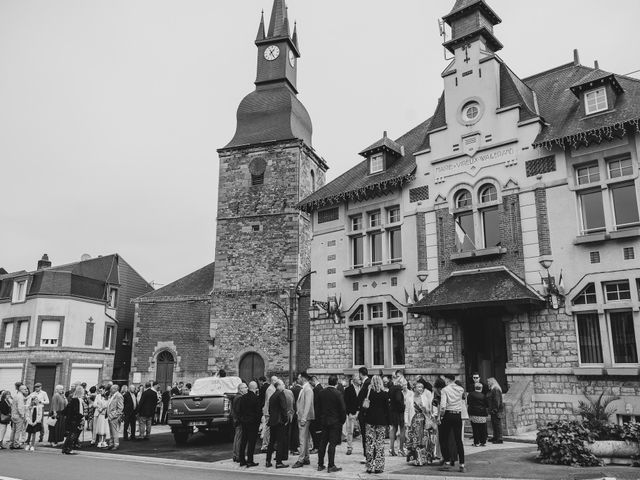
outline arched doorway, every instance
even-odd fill
[[[263,358],[257,352],[249,352],[242,357],[239,364],[239,374],[240,378],[247,382],[257,379],[265,374],[265,366]]]
[[[165,350],[160,353],[157,358],[156,381],[160,383],[161,392],[165,391],[167,386],[171,386],[173,382],[173,374],[175,361],[171,352]]]

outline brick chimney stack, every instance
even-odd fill
[[[51,260],[50,262],[49,258],[47,253],[43,254],[42,259],[38,261],[37,266],[37,270],[48,268],[52,266]]]

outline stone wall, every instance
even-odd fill
[[[217,368],[224,368],[228,374],[237,375],[240,360],[245,353],[252,351],[261,355],[264,361],[266,376],[277,375],[286,378],[289,370],[289,346],[287,340],[287,323],[283,312],[270,302],[277,302],[289,313],[288,298],[281,298],[280,292],[262,293],[236,293],[228,291],[218,292],[212,297],[210,336],[215,339],[211,360]]]

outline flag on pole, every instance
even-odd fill
[[[455,225],[455,230],[457,238],[459,244],[463,246],[464,242],[466,234],[460,225],[457,219],[456,218]]]
[[[558,291],[560,294],[564,294],[565,289],[564,285],[563,276],[562,268],[559,276],[558,287]]]

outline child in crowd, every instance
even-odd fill
[[[43,422],[43,405],[37,396],[33,395],[30,399],[28,406],[27,417],[27,425],[26,430],[28,434],[27,443],[25,447],[26,451],[35,451],[35,442],[39,433],[43,431],[42,420]]]

